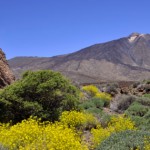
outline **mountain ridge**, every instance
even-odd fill
[[[133,33],[128,36],[118,39],[103,43],[97,44],[92,45],[75,52],[68,54],[51,57],[18,57],[8,60],[10,66],[17,77],[19,77],[21,72],[27,70],[31,70],[50,69],[62,72],[65,75],[70,78],[74,81],[81,82],[91,82],[91,79],[96,82],[103,80],[117,81],[128,80],[126,81],[135,80],[141,80],[145,78],[150,78],[150,34],[145,34]]]

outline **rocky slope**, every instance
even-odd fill
[[[67,55],[57,56],[49,58],[29,57],[17,57],[10,60],[9,59],[9,63],[13,71],[18,78],[22,72],[26,70],[50,69],[56,70],[61,72],[75,81],[82,83],[89,83],[107,81],[135,81],[150,78],[150,34],[145,34],[133,33],[127,37],[122,38],[108,42],[94,45],[83,49],[73,53]]]
[[[15,78],[13,74],[8,65],[4,52],[3,53],[2,49],[0,49],[0,88],[1,88],[12,83],[13,82]]]

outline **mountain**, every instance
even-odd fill
[[[9,64],[11,68],[18,78],[22,72],[26,70],[50,69],[59,71],[70,78],[74,81],[82,83],[89,83],[107,81],[135,81],[150,78],[150,34],[145,34],[133,33],[127,37],[124,37],[119,39],[104,43],[96,44],[80,50],[76,52],[70,54],[52,57],[16,57],[9,60]]]
[[[15,79],[15,78],[12,72],[9,67],[8,63],[7,63],[5,55],[1,48],[0,49],[0,88],[2,88],[7,85],[11,84]]]

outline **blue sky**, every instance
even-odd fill
[[[126,36],[133,32],[146,33],[150,33],[150,0],[83,0],[0,0],[0,46],[6,54],[7,60],[16,56],[46,56],[46,57],[69,53],[76,51],[88,46],[98,43],[100,43]]]

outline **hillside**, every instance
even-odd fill
[[[33,70],[50,69],[59,71],[70,78],[74,81],[81,83],[92,83],[106,81],[135,81],[150,78],[150,34],[145,34],[133,33],[127,37],[124,37],[119,39],[104,43],[96,44],[80,50],[76,52],[66,55],[51,57],[16,57],[9,60],[9,64],[11,68],[16,76],[18,78],[23,71],[28,70]]]

